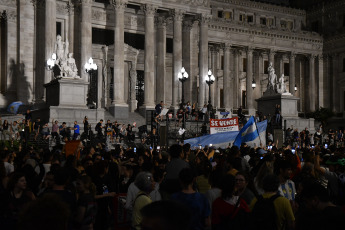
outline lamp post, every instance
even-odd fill
[[[182,84],[182,104],[184,104],[184,83],[188,78],[189,76],[184,67],[183,66],[181,70],[178,74],[178,79]]]
[[[296,93],[297,90],[297,84],[295,84],[294,89]]]
[[[208,107],[208,111],[211,111],[212,110],[211,97],[211,88],[210,88],[213,83],[214,83],[215,79],[214,75],[213,75],[211,70],[209,70],[207,75],[206,82],[209,87],[209,94]]]
[[[182,84],[182,108],[184,104],[184,82],[188,79],[188,75],[189,76],[184,67],[183,66],[181,70],[178,74],[178,78],[179,80]],[[183,111],[183,119],[182,121],[183,129],[185,129],[185,111]],[[182,138],[184,141],[185,137],[185,131],[182,135]]]
[[[93,61],[92,57],[91,56],[86,64],[85,62],[84,69],[87,74],[88,72],[89,78],[89,83],[91,82],[91,77],[92,71],[93,71],[97,70],[97,66]],[[91,94],[90,96],[91,92],[90,93],[91,89],[90,83],[89,85],[88,93],[88,97],[87,104],[90,105],[94,105],[91,100]]]

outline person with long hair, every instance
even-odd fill
[[[95,217],[97,212],[97,204],[95,200],[96,188],[94,184],[92,183],[92,179],[88,176],[84,175],[77,178],[76,185],[76,187],[79,197],[78,197],[76,213],[74,218],[75,228],[76,229],[81,229],[86,230],[93,229],[93,225],[95,221]]]
[[[223,177],[222,190],[222,195],[214,201],[212,208],[212,229],[218,230],[223,229],[229,229],[231,225],[231,229],[245,229],[246,219],[246,213],[251,212],[245,200],[238,196],[234,196],[235,184],[235,177],[229,174]]]

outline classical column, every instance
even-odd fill
[[[186,70],[189,75],[189,77],[184,84],[184,96],[185,102],[195,103],[197,101],[193,100],[193,89],[196,89],[197,87],[193,88],[193,83],[197,82],[196,81],[194,54],[194,46],[195,42],[193,38],[194,33],[193,32],[194,21],[193,19],[191,20],[184,20],[183,22],[182,37],[182,44],[183,48],[182,52],[183,58],[183,66]]]
[[[156,85],[156,104],[157,104],[161,101],[165,101],[165,95],[166,89],[165,91],[166,71],[166,60],[165,62],[166,54],[166,19],[164,16],[160,16],[156,18],[157,30],[157,64]]]
[[[92,55],[92,27],[91,23],[92,13],[91,6],[92,8],[92,0],[81,0],[81,15],[80,42],[80,61],[81,59],[80,64],[79,72],[81,77],[84,81],[88,81],[88,75],[84,70],[84,66]]]
[[[231,86],[230,80],[231,82],[230,75],[230,52],[231,46],[229,43],[225,43],[223,48],[224,52],[224,61],[223,80],[223,96],[224,106],[227,111],[230,111],[231,108],[233,108],[233,99],[234,99],[229,92],[234,92],[232,91],[236,88],[232,88],[233,84]]]
[[[295,75],[295,60],[296,54],[293,52],[291,52],[289,62],[289,92],[293,95],[295,95],[295,91],[294,88],[296,83],[295,78],[296,78]]]
[[[338,61],[339,55],[338,53],[334,53],[333,55],[332,53],[332,65],[333,63],[332,70],[332,107],[332,111],[336,113],[337,112],[339,112],[338,101],[339,94],[338,89]]]
[[[215,109],[217,106],[217,90],[218,86],[217,63],[217,58],[218,52],[217,47],[212,47],[211,52],[211,66],[212,72],[215,78],[215,80],[213,84],[211,86],[211,103]]]
[[[323,55],[321,54],[319,55],[318,56],[318,107],[324,107],[325,96],[324,93],[324,72],[323,59]]]
[[[316,93],[315,86],[316,88],[315,77],[315,57],[317,57],[313,54],[312,54],[308,56],[309,60],[309,111],[311,112],[315,111],[316,103]]]
[[[155,75],[155,59],[155,55],[154,51],[155,47],[154,29],[154,18],[156,11],[156,7],[153,5],[147,4],[142,7],[145,13],[145,52],[144,56],[145,60],[144,67],[144,74],[145,72],[144,81],[145,86],[144,95],[144,102],[143,106],[147,111],[155,108],[154,100],[154,92],[155,87],[154,83]]]
[[[233,59],[233,70],[234,68],[233,75],[233,95],[232,95],[234,99],[234,108],[238,108],[241,104],[241,94],[239,84],[239,51],[236,49],[232,49]]]
[[[68,14],[69,12],[68,19],[68,35],[69,47],[69,51],[70,53],[74,53],[74,38],[75,40],[74,31],[75,26],[74,28],[75,19],[74,21],[75,15],[75,7],[73,3],[69,2],[67,4]],[[79,71],[81,71],[80,69]]]
[[[112,102],[112,105],[125,105],[125,97],[124,93],[125,91],[124,87],[125,83],[124,62],[124,11],[126,7],[127,2],[123,0],[112,0],[115,15],[114,30],[114,69],[113,84],[114,90]]]
[[[56,1],[54,0],[46,0],[45,3],[45,55],[45,60],[47,60],[52,57],[52,54],[56,51],[54,50],[56,38]],[[51,81],[52,79],[52,73],[46,69],[44,77],[43,85]],[[46,96],[45,89],[44,88],[43,99],[44,101],[45,99],[45,94]]]
[[[247,108],[249,111],[249,115],[255,115],[253,114],[254,112],[253,91],[252,87],[253,73],[253,50],[251,47],[247,47],[247,51],[246,49],[247,55],[247,63],[246,82],[246,96]]]
[[[332,109],[331,104],[332,104],[331,85],[331,73],[330,75],[331,67],[331,58],[329,54],[325,54],[327,55],[323,55],[324,65],[324,102],[324,106],[327,108]]]
[[[175,10],[172,12],[174,20],[173,27],[173,66],[172,93],[172,107],[177,110],[179,103],[180,103],[179,98],[183,98],[178,96],[179,88],[179,86],[178,73],[181,72],[182,66],[182,28],[183,14],[184,12],[180,10]]]
[[[200,16],[200,22],[199,53],[199,89],[198,104],[199,108],[203,107],[203,105],[207,103],[205,100],[205,87],[206,83],[205,82],[208,70],[208,23],[211,17],[212,16],[203,14],[201,15]]]

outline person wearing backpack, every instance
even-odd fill
[[[252,209],[251,218],[251,229],[262,230],[266,229],[275,230],[285,230],[294,229],[294,223],[295,219],[290,202],[288,199],[279,195],[278,190],[280,183],[278,176],[271,174],[267,174],[263,179],[263,185],[264,193],[260,196],[258,198],[254,198],[250,206],[251,211]]]
[[[247,226],[250,209],[244,199],[243,199],[238,196],[234,196],[235,181],[235,177],[229,174],[224,176],[221,188],[222,190],[222,195],[213,202],[212,209],[212,230],[222,230],[229,229],[233,230],[240,229],[247,229]]]

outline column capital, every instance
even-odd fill
[[[276,54],[276,50],[275,49],[271,49],[268,51],[269,55],[275,55]]]
[[[82,4],[85,4],[92,5],[93,1],[94,0],[80,0],[81,5]]]
[[[111,3],[115,10],[125,10],[126,6],[127,8],[127,2],[128,4],[127,0],[111,0]]]
[[[156,16],[155,18],[155,22],[157,26],[158,27],[162,28],[166,28],[168,19],[166,18],[168,17],[162,16]]]
[[[245,51],[247,54],[248,55],[253,55],[254,50],[253,47],[249,46],[247,47],[245,47]]]
[[[39,0],[30,0],[30,1],[36,9],[36,7],[39,8],[43,8],[45,6],[45,2],[47,1]]]
[[[157,9],[158,8],[154,5],[150,4],[144,4],[146,5],[142,5],[141,8],[144,12],[147,17],[154,17],[156,13]]]
[[[231,49],[231,44],[229,43],[225,43],[223,44],[222,44],[221,48],[222,48],[224,52],[232,50]]]
[[[312,60],[310,61],[314,60],[316,60],[314,59],[318,56],[315,54],[311,54],[307,55],[308,60]]]
[[[325,57],[326,59],[326,55],[320,54],[318,56],[319,61],[323,61],[324,59]]]
[[[237,49],[239,48],[231,48],[231,51],[233,55],[238,56],[240,54],[240,50]]]
[[[289,58],[291,59],[289,60],[294,60],[296,58],[297,54],[295,52],[291,52]]]
[[[209,23],[212,18],[212,15],[206,14],[200,14],[198,17],[198,19],[201,25],[205,25]]]
[[[181,23],[183,23],[183,31],[188,32],[192,29],[194,25],[194,21],[192,20],[185,20]]]
[[[339,57],[339,53],[330,53],[330,56],[333,58],[338,58]]]
[[[171,10],[170,12],[172,16],[174,21],[183,21],[184,16],[185,12],[184,10],[174,9],[175,10]]]

